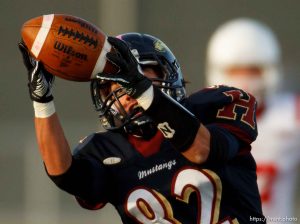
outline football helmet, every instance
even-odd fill
[[[281,68],[281,50],[278,41],[270,28],[264,24],[252,19],[246,18],[240,18],[229,21],[216,30],[209,42],[207,51],[206,72],[206,80],[209,85],[216,85],[223,84],[236,87],[241,88],[253,94],[257,99],[258,103],[264,99],[266,95],[274,92],[278,87],[282,75]],[[248,67],[246,66],[259,68],[262,74],[259,76],[253,74],[247,77],[239,76],[231,76],[226,72],[228,68],[239,67]]]
[[[185,83],[181,71],[180,66],[172,52],[162,41],[155,37],[147,34],[135,33],[126,33],[118,36],[117,37],[126,42],[134,55],[141,68],[149,67],[155,70],[159,77],[151,79],[154,85],[158,86],[162,91],[174,99],[179,102],[186,96]],[[121,87],[111,91],[111,82],[99,79],[94,79],[91,83],[91,93],[94,106],[99,113],[100,122],[105,129],[110,130],[125,130],[126,132],[145,139],[150,139],[156,132],[156,127],[150,118],[143,113],[143,109],[138,106],[130,113],[126,112],[119,99],[126,94],[125,89]]]

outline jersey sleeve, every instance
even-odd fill
[[[84,208],[93,210],[102,208],[110,199],[111,195],[111,182],[109,178],[110,174],[110,169],[102,163],[105,157],[101,151],[109,151],[104,148],[105,140],[104,138],[102,142],[98,135],[94,134],[89,136],[78,144],[74,151],[72,158],[72,163],[69,169],[64,174],[56,176],[48,175],[58,187],[67,192],[75,196],[79,204]]]
[[[239,141],[246,144],[249,149],[251,143],[256,139],[257,135],[256,110],[256,100],[252,95],[240,89],[226,86],[214,86],[209,88],[206,88],[193,94],[188,98],[186,103],[189,110],[195,114],[204,125],[215,124],[227,130],[232,134],[237,137]]]

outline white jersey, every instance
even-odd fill
[[[300,163],[300,98],[297,96],[286,94],[274,97],[268,101],[267,107],[263,114],[257,119],[258,127],[258,135],[257,139],[252,145],[252,153],[257,163],[257,168],[258,184],[262,200],[263,210],[264,214],[267,218],[268,223],[287,223],[284,219],[298,216],[293,213],[296,189],[297,168]],[[292,223],[290,218],[289,223]]]

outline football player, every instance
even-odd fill
[[[241,88],[253,94],[256,98],[258,102],[257,117],[259,134],[258,138],[252,145],[254,157],[257,163],[257,168],[258,184],[262,201],[264,216],[273,217],[293,217],[293,200],[295,197],[295,183],[297,175],[297,167],[300,161],[300,145],[299,112],[300,110],[299,97],[295,95],[279,93],[279,83],[282,78],[281,51],[277,38],[271,29],[264,24],[252,19],[240,18],[229,21],[218,28],[213,35],[208,45],[207,58],[207,71],[206,73],[208,84],[224,84]]]
[[[72,155],[55,110],[51,89],[53,77],[43,69],[42,63],[29,58],[27,49],[22,43],[19,45],[29,72],[29,88],[35,111],[35,125],[39,147],[48,175],[58,187],[75,196],[82,207],[89,209],[100,209],[107,203],[114,205],[124,223],[242,223],[257,222],[264,223],[256,180],[255,163],[250,151],[250,144],[255,140],[257,133],[255,114],[256,102],[253,96],[239,89],[223,86],[216,86],[204,89],[187,97],[179,64],[169,48],[160,40],[150,35],[135,33],[127,33],[117,37],[108,37],[108,41],[117,50],[113,53],[107,53],[106,57],[120,69],[116,74],[98,74],[96,79],[91,81],[91,93],[94,105],[99,114],[100,122],[107,131],[90,135],[77,146]]]

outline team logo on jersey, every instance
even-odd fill
[[[138,171],[138,175],[139,179],[142,179],[146,177],[162,170],[171,170],[173,166],[177,165],[176,164],[176,160],[175,159],[164,163],[157,164],[149,169],[145,170],[142,170]]]
[[[157,126],[160,131],[161,131],[165,138],[173,138],[174,134],[175,134],[175,130],[171,128],[167,122],[163,122],[165,123],[159,123],[158,126]]]
[[[108,165],[113,165],[117,164],[121,162],[121,158],[117,157],[109,157],[103,160],[103,164]]]

